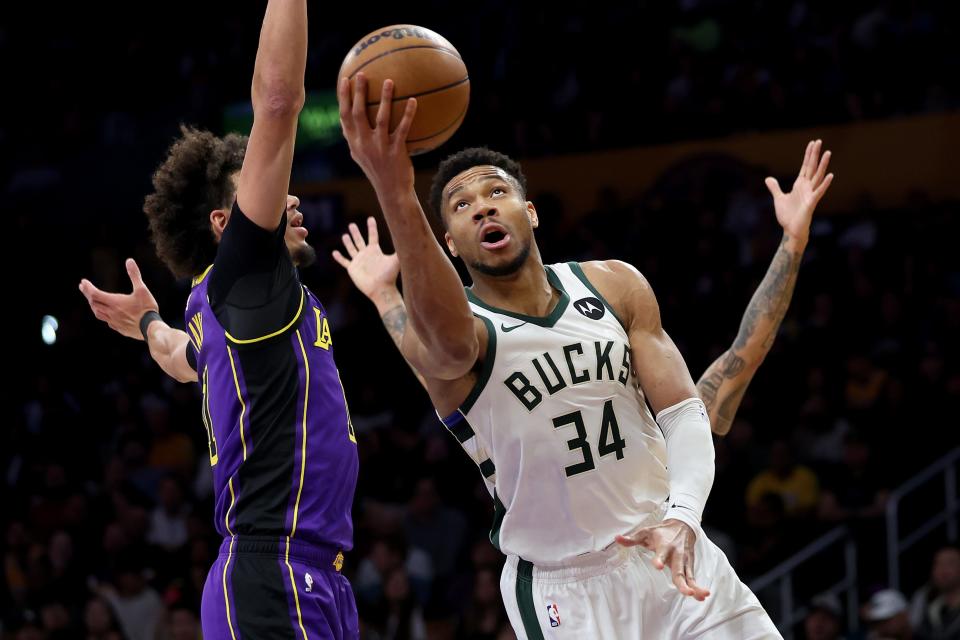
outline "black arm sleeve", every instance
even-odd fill
[[[185,346],[185,356],[188,362],[188,363],[195,372],[198,371],[197,360],[196,354],[192,345],[189,340]]]
[[[252,340],[270,335],[291,323],[300,307],[302,293],[297,272],[285,243],[287,218],[284,212],[277,228],[273,231],[265,230],[249,220],[235,203],[220,242],[208,286],[211,307],[220,323],[231,336],[238,340]]]

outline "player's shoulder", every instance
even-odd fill
[[[608,287],[623,294],[629,292],[652,292],[649,282],[637,268],[626,262],[614,259],[607,260],[597,260],[578,263],[585,274],[597,288]]]
[[[612,259],[582,262],[580,266],[587,278],[604,298],[620,318],[629,325],[637,318],[646,318],[657,306],[656,299],[648,281],[638,269],[629,263],[619,260]]]

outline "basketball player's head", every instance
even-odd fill
[[[452,255],[460,257],[471,271],[491,276],[505,276],[517,272],[526,262],[534,246],[533,231],[538,225],[537,213],[533,204],[526,199],[526,179],[518,163],[505,155],[485,148],[467,148],[449,157],[441,163],[432,183],[430,195],[430,206],[445,228],[445,241]]]
[[[198,274],[213,262],[218,244],[230,216],[236,196],[238,179],[247,143],[247,137],[234,134],[219,138],[209,132],[181,126],[181,135],[169,149],[167,157],[154,173],[152,179],[154,190],[145,200],[144,208],[158,256],[177,277],[188,277]],[[297,209],[300,200],[289,195],[286,200],[288,229],[284,238],[294,262],[300,266],[308,266],[315,258],[315,250],[306,243],[302,233],[297,233],[292,228],[302,226],[303,216]]]

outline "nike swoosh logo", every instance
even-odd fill
[[[508,327],[503,324],[501,324],[501,328],[504,333],[509,332],[521,327],[528,323],[524,322],[523,323],[509,327]]]

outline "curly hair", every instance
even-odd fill
[[[148,219],[152,239],[158,256],[176,277],[187,277],[196,275],[212,262],[216,254],[217,240],[211,228],[209,217],[212,210],[231,206],[236,188],[231,176],[241,169],[248,137],[232,134],[219,138],[209,132],[181,125],[181,135],[170,148],[167,157],[151,177],[154,191],[145,198],[144,211]]]
[[[525,199],[527,190],[527,181],[519,163],[508,156],[485,147],[472,147],[461,150],[442,161],[432,181],[429,197],[430,209],[445,228],[442,212],[442,204],[443,190],[450,180],[462,172],[474,167],[488,165],[500,168],[516,180],[521,190],[521,197]]]

